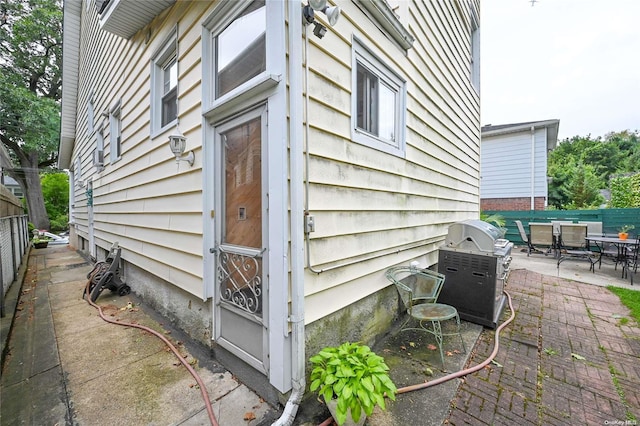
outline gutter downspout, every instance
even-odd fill
[[[530,178],[531,184],[531,192],[530,209],[535,211],[535,192],[534,194],[535,186],[535,127],[531,125],[531,174]]]
[[[303,185],[304,180],[303,167],[304,159],[303,155],[302,102],[302,46],[296,41],[301,40],[302,32],[302,8],[299,0],[288,0],[289,78],[289,138],[291,217],[290,229],[291,241],[291,312],[284,330],[286,336],[288,324],[291,324],[291,356],[292,390],[281,417],[273,425],[281,426],[293,424],[306,387],[305,374],[305,335],[304,312],[304,261],[303,208],[304,204]]]

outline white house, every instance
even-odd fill
[[[342,0],[323,6],[323,0],[304,2],[294,0],[210,1],[65,0],[62,121],[59,167],[71,171],[71,244],[101,260],[116,240],[122,249],[122,269],[131,289],[194,338],[211,346],[220,359],[239,360],[261,374],[275,392],[304,391],[306,352],[348,340],[374,341],[397,316],[397,295],[383,275],[387,267],[417,261],[426,267],[434,264],[450,223],[479,216],[480,141],[479,64],[479,0],[426,1]],[[170,141],[187,146],[177,162]]]
[[[499,125],[486,125],[481,128],[481,178],[480,182],[481,210],[486,211],[515,210],[544,210],[548,204],[548,187],[547,164],[548,153],[557,146],[559,119]]]

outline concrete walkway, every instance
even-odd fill
[[[613,285],[640,290],[638,285],[631,287],[610,264],[591,274],[586,262],[564,262],[558,274],[554,259],[539,255],[530,257],[515,250],[507,291],[512,295],[516,319],[500,335],[500,349],[494,363],[476,373],[426,389],[400,394],[385,412],[378,410],[366,421],[369,426],[440,425],[444,423],[459,425],[637,424],[640,414],[640,329],[627,310],[604,286]],[[105,323],[81,296],[92,265],[69,247],[53,247],[32,251],[21,285],[14,285],[7,297],[7,316],[2,319],[3,349],[11,328],[0,386],[0,425],[205,425],[210,423],[196,382],[157,338],[139,330]],[[147,325],[170,338],[203,378],[219,425],[270,425],[280,414],[213,359],[209,351],[195,344],[148,309],[134,295],[119,297],[105,291],[96,302],[114,319]],[[373,348],[388,360],[395,385],[402,387],[424,382],[484,361],[493,349],[495,331],[463,321],[463,337],[468,352],[459,352],[457,338],[446,342],[446,372],[441,370],[439,357],[426,335],[392,334]],[[328,410],[308,394],[297,415],[294,425],[316,425],[328,418]]]
[[[15,312],[8,341],[8,351],[3,367],[0,391],[1,411],[0,424],[6,425],[210,425],[201,392],[196,381],[157,337],[138,329],[113,325],[103,321],[82,296],[92,265],[68,246],[51,246],[45,249],[32,249],[17,305],[7,304],[7,316],[3,319],[3,349],[7,341],[6,324]],[[205,384],[219,425],[269,425],[280,414],[213,360],[204,349],[191,344],[167,324],[160,324],[134,296],[119,297],[106,291],[96,300],[107,315],[116,320],[142,324],[162,333],[169,338],[199,374]]]

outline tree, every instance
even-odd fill
[[[0,124],[0,139],[6,150],[0,150],[0,164],[5,172],[18,181],[26,197],[30,221],[38,228],[49,229],[49,221],[45,207],[40,180],[40,172],[52,168],[57,161],[57,153],[60,121],[59,106],[61,82],[62,9],[60,0],[5,0],[0,7],[0,84],[0,114],[3,118]]]
[[[41,183],[46,209],[50,222],[50,230],[54,232],[64,231],[67,227],[68,219],[69,193],[69,186],[68,175],[65,173],[48,173],[43,175]]]
[[[638,172],[640,168],[640,136],[638,131],[627,131],[613,132],[606,135],[604,139],[600,138],[593,139],[589,136],[583,137],[577,136],[563,141],[550,153],[548,161],[548,173],[551,180],[548,191],[549,197],[549,205],[559,209],[592,208],[600,204],[601,200],[597,194],[600,189],[614,189],[611,178],[615,176]],[[617,203],[626,204],[617,207],[632,207],[618,197]],[[621,188],[620,183],[616,187]]]

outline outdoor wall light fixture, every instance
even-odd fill
[[[320,11],[326,15],[330,26],[334,26],[337,22],[340,15],[340,8],[337,6],[327,7],[327,0],[309,0],[307,5],[303,7],[303,24],[305,25],[314,24],[314,28],[313,33],[319,38],[323,38],[327,31],[326,27],[318,22],[315,21],[315,11]]]
[[[189,151],[187,155],[183,155],[185,151],[186,147],[186,139],[178,129],[177,133],[169,136],[169,142],[170,148],[176,159],[176,163],[179,163],[181,161],[187,161],[191,167],[193,165],[195,157],[193,151]]]

